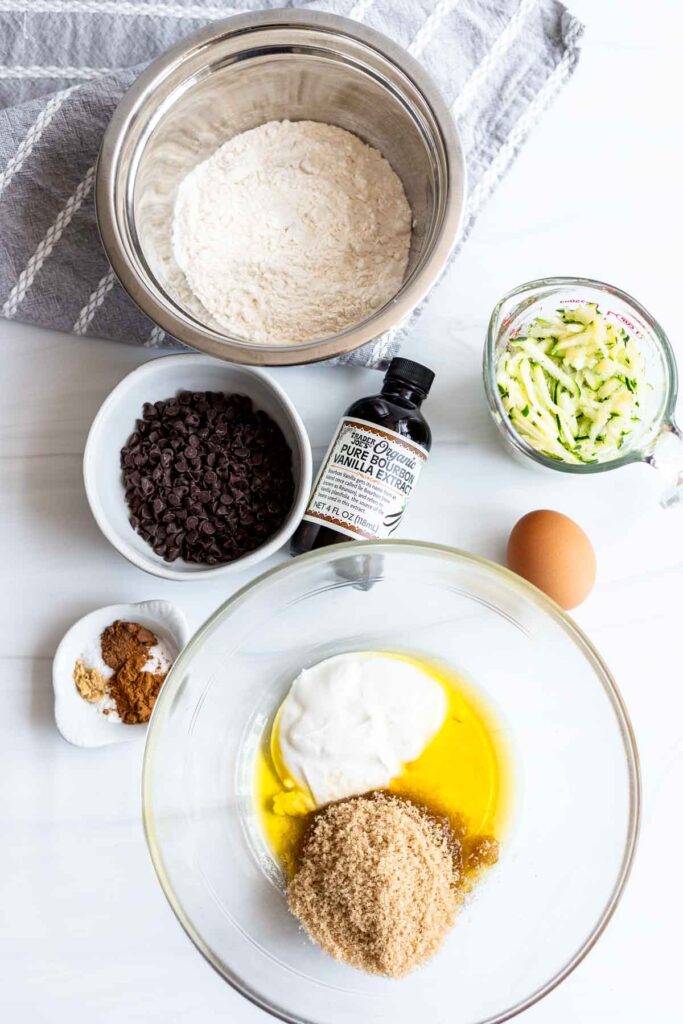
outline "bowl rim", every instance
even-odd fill
[[[353,541],[316,550],[271,568],[243,586],[219,606],[196,631],[173,664],[152,713],[146,736],[141,779],[142,815],[145,838],[157,878],[172,910],[191,942],[209,964],[233,988],[253,1004],[287,1024],[320,1024],[312,1018],[292,1015],[271,1005],[242,979],[231,973],[228,967],[203,940],[177,898],[165,869],[162,853],[155,840],[155,829],[151,807],[152,765],[160,708],[172,701],[175,679],[181,680],[195,649],[228,610],[240,605],[262,584],[304,562],[312,564],[357,553],[382,554],[393,549],[434,555],[475,564],[501,577],[554,619],[587,658],[612,705],[623,741],[629,788],[629,817],[627,835],[619,871],[606,903],[586,938],[568,962],[547,982],[515,1005],[479,1021],[475,1024],[502,1024],[530,1008],[551,992],[574,971],[595,945],[612,918],[622,896],[632,869],[639,836],[641,812],[641,776],[638,749],[629,714],[615,680],[597,648],[572,618],[546,594],[520,576],[496,562],[451,546],[431,542],[392,539],[379,541]]]
[[[211,24],[185,37],[150,64],[125,92],[107,125],[98,158],[94,193],[98,229],[105,252],[120,284],[146,316],[171,336],[221,360],[262,366],[307,364],[345,355],[397,328],[425,298],[446,267],[463,227],[467,190],[467,171],[464,147],[450,110],[430,75],[408,51],[383,34],[352,19],[324,12],[285,8],[238,14]],[[253,33],[268,29],[277,30],[295,29],[334,33],[349,38],[375,52],[386,61],[419,92],[433,116],[444,150],[446,189],[441,227],[423,266],[400,289],[396,295],[366,319],[326,338],[314,339],[294,345],[252,343],[188,321],[158,299],[154,291],[129,260],[117,209],[116,199],[122,150],[140,105],[192,53],[207,49],[215,40],[232,36],[248,38]]]
[[[158,578],[181,582],[193,582],[244,570],[272,555],[290,539],[300,522],[309,499],[312,483],[312,451],[309,437],[302,419],[291,399],[282,387],[263,369],[219,361],[204,353],[178,353],[149,360],[128,373],[108,394],[97,411],[89,430],[83,454],[83,476],[85,491],[91,512],[101,532],[114,548],[133,565]],[[182,571],[172,568],[173,563],[159,565],[150,557],[137,551],[112,525],[105,507],[100,500],[96,484],[96,461],[103,424],[134,380],[153,376],[172,362],[176,364],[180,361],[232,370],[242,375],[260,380],[278,400],[295,436],[301,467],[295,500],[281,527],[261,546],[233,561],[192,571]]]

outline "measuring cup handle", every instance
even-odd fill
[[[662,508],[669,508],[683,502],[683,433],[673,420],[663,425],[652,449],[645,460],[649,464],[655,468],[666,481],[667,486],[660,500]]]

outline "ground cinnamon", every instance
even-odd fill
[[[111,681],[109,691],[116,704],[118,715],[125,724],[134,724],[148,721],[166,674],[162,672],[143,671],[146,658],[136,659],[132,658],[125,663]]]
[[[158,643],[158,639],[151,631],[136,623],[116,620],[101,635],[101,651],[104,662],[114,670],[115,674],[109,683],[109,693],[115,702],[118,715],[124,724],[136,724],[148,721],[167,672],[145,670],[151,648]]]

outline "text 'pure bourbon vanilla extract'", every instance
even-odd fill
[[[410,497],[426,461],[431,445],[431,431],[420,410],[434,379],[434,373],[425,366],[404,358],[394,358],[389,365],[380,394],[363,398],[352,404],[343,417],[323,461],[304,516],[292,540],[292,553],[299,554],[346,540],[383,539],[390,537],[400,524]]]

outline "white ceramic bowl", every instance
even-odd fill
[[[95,417],[86,443],[83,468],[86,494],[96,522],[109,542],[134,565],[158,577],[177,581],[198,580],[243,569],[268,557],[287,542],[301,520],[311,489],[312,461],[310,443],[302,420],[285,392],[262,370],[225,363],[205,355],[183,354],[161,358],[145,364],[128,375],[109,394]],[[120,469],[120,451],[135,428],[136,420],[141,416],[143,404],[169,398],[182,390],[199,391],[219,391],[249,395],[256,408],[264,411],[278,424],[292,452],[292,469],[295,485],[295,498],[289,514],[278,531],[262,546],[234,561],[215,566],[188,563],[179,559],[171,563],[165,562],[131,526]]]
[[[73,678],[74,665],[89,646],[93,645],[105,629],[117,619],[139,623],[154,633],[173,661],[187,643],[190,635],[185,617],[179,609],[167,601],[153,600],[138,603],[113,605],[98,609],[84,616],[69,629],[60,643],[53,661],[53,677],[55,721],[61,734],[69,742],[80,747],[97,747],[142,738],[147,732],[147,723],[128,725],[116,718],[102,714],[98,707],[84,700],[78,693]]]

